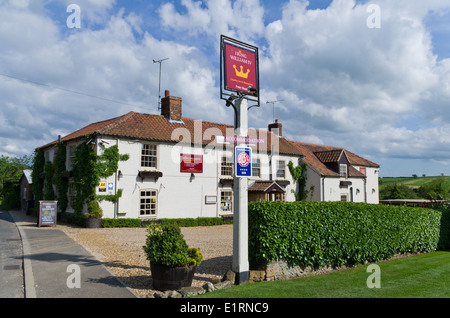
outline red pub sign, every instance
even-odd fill
[[[248,50],[229,44],[225,44],[226,70],[225,85],[227,89],[248,93],[248,88],[251,87],[256,88],[257,86],[256,54]]]
[[[231,96],[222,91],[224,90],[231,92],[237,92],[250,97],[256,97],[259,105],[259,67],[258,48],[242,42],[223,36],[221,38],[221,74],[221,98],[226,99],[223,95]]]
[[[185,173],[203,173],[203,156],[201,155],[184,154],[180,154],[180,172]]]

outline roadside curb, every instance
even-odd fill
[[[24,286],[24,292],[25,298],[37,298],[36,294],[33,271],[32,272],[31,259],[28,257],[31,255],[30,248],[25,232],[20,225],[19,225],[14,217],[13,213],[9,213],[13,220],[19,232],[21,238],[23,254],[23,264]]]

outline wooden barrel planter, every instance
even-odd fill
[[[102,219],[100,218],[87,218],[85,222],[86,222],[86,228],[100,228],[102,224]]]
[[[151,263],[151,272],[153,283],[153,288],[160,291],[174,290],[178,290],[184,287],[190,287],[193,279],[196,268],[196,266],[186,267],[168,267],[163,265]]]

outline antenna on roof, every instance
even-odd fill
[[[272,104],[273,106],[273,122],[275,122],[275,103],[280,102],[285,100],[277,100],[275,101],[267,101],[266,104]]]
[[[166,59],[157,60],[153,60],[153,64],[159,63],[160,64],[159,77],[159,88],[158,105],[158,111],[162,110],[161,109],[161,76],[162,62],[163,62],[169,59],[170,58],[164,58]]]

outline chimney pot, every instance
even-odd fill
[[[170,95],[170,90],[165,90],[165,97],[169,97]]]

